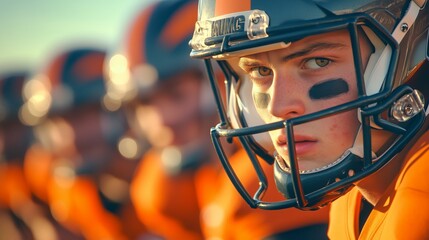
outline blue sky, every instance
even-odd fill
[[[123,31],[126,24],[139,8],[140,9],[154,0],[113,0],[109,1],[101,0],[67,0],[63,1],[47,0],[28,1],[22,0],[0,0],[0,71],[19,67],[35,68],[44,61],[46,57],[61,48],[61,46],[68,45],[75,42],[84,41],[95,42],[101,45],[112,46],[117,40]]]

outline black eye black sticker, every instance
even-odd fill
[[[316,100],[333,98],[341,94],[347,93],[349,90],[349,86],[347,82],[343,79],[332,79],[334,80],[329,80],[319,83],[315,85],[310,88],[309,93],[310,98]]]
[[[269,94],[265,93],[255,92],[254,94],[253,92],[253,97],[256,108],[262,109],[266,109],[267,108],[269,103],[271,99]]]

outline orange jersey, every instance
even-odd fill
[[[412,240],[429,239],[429,197],[429,182],[427,178],[429,167],[429,132],[426,132],[414,145],[407,155],[402,168],[398,177],[389,187],[371,212],[360,234],[359,233],[359,215],[361,208],[362,196],[357,189],[354,189],[334,202],[331,207],[329,233],[331,239],[339,239],[343,240],[350,239],[403,239]]]
[[[34,143],[26,152],[25,157],[23,165],[23,169],[26,180],[32,193],[38,198],[44,202],[47,202],[47,185],[50,180],[52,167],[54,160],[53,156],[46,150],[42,147]]]
[[[124,239],[121,223],[113,214],[104,209],[102,202],[98,194],[98,190],[94,181],[88,177],[71,175],[59,170],[56,165],[58,161],[50,152],[39,146],[34,145],[27,151],[24,163],[24,170],[25,178],[29,185],[31,191],[41,200],[48,205],[52,215],[55,219],[59,223],[68,230],[76,234],[80,234],[87,239]],[[64,174],[58,174],[59,171]]]
[[[62,224],[81,233],[87,239],[108,239],[117,240],[125,239],[125,235],[123,234],[119,220],[111,213],[104,209],[100,199],[96,185],[91,179],[84,177],[77,177],[72,179],[68,179],[59,177],[54,177],[48,186],[48,190],[49,206],[54,217]]]
[[[136,209],[138,217],[150,232],[161,236],[167,239],[203,239],[200,228],[199,217],[199,209],[195,190],[195,170],[190,170],[184,171],[178,174],[170,174],[163,165],[159,151],[154,150],[149,150],[143,157],[141,161],[131,185],[131,198]]]
[[[25,204],[31,201],[31,193],[26,183],[22,169],[19,165],[15,164],[0,164],[0,181],[2,184],[2,189],[0,192],[0,207],[8,208],[12,208],[14,210],[19,210],[16,208],[23,208]]]
[[[317,211],[304,211],[293,208],[272,211],[251,208],[239,194],[223,170],[215,180],[216,174],[201,174],[199,181],[200,189],[205,190],[199,192],[205,195],[200,197],[205,200],[201,218],[206,239],[261,239],[313,225],[322,225],[323,232],[328,221],[329,208],[327,207]],[[231,157],[230,161],[243,184],[246,188],[255,190],[259,185],[258,179],[244,150],[240,150]],[[264,199],[281,201],[283,198],[274,187],[269,189],[265,195]],[[265,164],[263,166],[269,181],[269,185],[274,186],[274,177],[271,165]],[[323,239],[327,237],[324,231],[320,236],[312,236],[316,239]],[[212,179],[207,179],[208,175]]]

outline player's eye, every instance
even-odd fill
[[[306,60],[304,64],[304,68],[309,69],[317,69],[325,67],[332,62],[330,60],[326,58],[312,58],[307,60]]]
[[[270,76],[272,74],[272,70],[271,69],[267,67],[260,66],[258,67],[254,67],[250,69],[250,76],[253,78],[263,77]]]

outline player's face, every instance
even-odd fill
[[[145,135],[152,144],[159,147],[170,145],[182,146],[187,144],[194,140],[201,132],[199,122],[200,111],[201,87],[200,75],[192,71],[186,71],[172,77],[171,79],[166,79],[164,84],[162,84],[147,97],[140,102],[136,114],[142,129]]]
[[[255,105],[260,116],[267,123],[289,119],[318,111],[356,99],[358,95],[357,90],[356,76],[351,43],[349,33],[345,31],[337,31],[308,37],[292,43],[287,48],[240,57],[239,65],[249,76],[253,84],[252,94]],[[354,110],[298,125],[294,127],[295,150],[299,163],[300,170],[309,170],[325,166],[339,158],[345,150],[351,147],[358,131],[359,123],[356,110]],[[284,129],[270,132],[271,139],[278,154],[288,163],[289,159],[286,133]],[[370,53],[370,45],[361,39],[361,47],[363,64],[365,65]]]
[[[111,124],[102,115],[100,107],[96,104],[90,104],[74,108],[66,113],[50,117],[49,119],[38,127],[37,134],[38,138],[46,147],[62,156],[69,154],[79,154],[96,159],[103,158],[106,153],[112,150],[107,144],[106,136],[104,132],[105,128],[109,128],[108,124]]]

